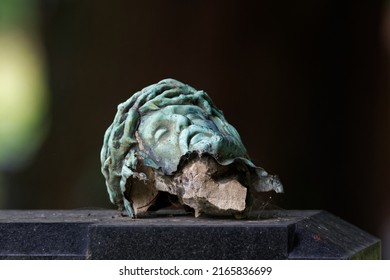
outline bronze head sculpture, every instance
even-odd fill
[[[111,202],[117,205],[120,209],[125,208],[129,216],[134,217],[157,203],[159,194],[166,193],[176,197],[176,203],[193,208],[197,216],[201,213],[212,214],[228,213],[233,214],[242,213],[249,208],[249,196],[271,191],[283,193],[283,188],[277,176],[269,175],[262,167],[257,167],[250,161],[245,148],[236,129],[227,122],[222,112],[213,103],[207,94],[173,79],[166,79],[147,87],[136,93],[118,106],[118,110],[113,122],[106,132],[101,153],[102,170]]]

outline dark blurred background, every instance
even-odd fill
[[[381,238],[383,242],[383,258],[390,258],[390,71],[390,3],[386,1],[333,1],[329,0],[277,1],[193,1],[187,0],[165,1],[113,1],[3,0],[0,5],[0,208],[31,208],[70,209],[88,207],[111,207],[100,170],[99,155],[105,129],[110,125],[116,112],[116,106],[144,87],[167,77],[174,78],[207,92],[231,124],[237,128],[253,161],[270,172],[279,175],[285,187],[285,194],[280,207],[288,209],[324,209]]]

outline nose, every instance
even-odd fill
[[[181,132],[179,138],[179,143],[181,150],[185,153],[191,150],[197,150],[194,146],[198,143],[202,141],[207,139],[207,142],[209,142],[213,134],[214,136],[214,131],[208,128],[196,125],[190,125]],[[199,135],[199,139],[193,139],[197,141],[192,141],[194,143],[191,143],[191,141],[196,135]]]
[[[181,131],[190,125],[190,120],[185,116],[177,114],[174,114],[170,116],[171,121],[172,121],[176,124],[175,128],[175,132],[178,134],[180,134]]]

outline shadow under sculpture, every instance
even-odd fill
[[[145,212],[169,206],[181,206],[187,209],[193,209],[196,217],[202,213],[214,215],[234,215],[238,218],[245,217],[255,205],[261,205],[268,192],[283,192],[283,187],[277,176],[269,175],[263,168],[255,166],[251,161],[236,129],[226,121],[222,112],[213,103],[209,96],[205,93],[173,79],[165,79],[156,84],[151,85],[136,93],[118,106],[118,110],[113,122],[106,131],[101,152],[102,170],[111,202],[118,206],[120,210],[125,209],[131,218]]]

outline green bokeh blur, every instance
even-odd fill
[[[1,172],[5,170],[15,170],[23,167],[38,149],[45,135],[49,121],[45,118],[48,106],[44,59],[36,29],[36,1],[20,0],[2,0],[0,4],[0,207],[5,207],[7,188],[5,181],[1,179]]]

